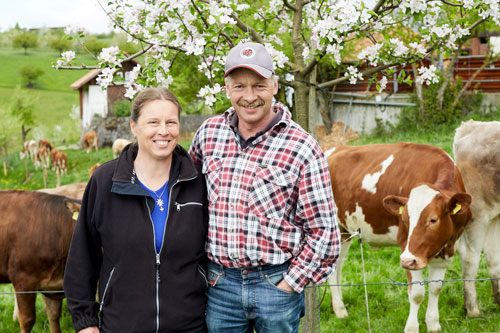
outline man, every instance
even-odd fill
[[[298,332],[299,322],[305,311],[303,290],[308,283],[323,283],[334,269],[340,246],[340,237],[327,163],[317,142],[291,119],[291,114],[283,104],[272,101],[278,90],[277,79],[274,75],[272,58],[261,44],[245,43],[236,46],[227,55],[225,67],[226,92],[233,106],[222,115],[210,118],[201,125],[192,142],[190,153],[194,161],[202,164],[208,187],[209,207],[209,232],[206,248],[209,260],[207,322],[209,332],[282,332]]]

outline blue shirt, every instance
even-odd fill
[[[155,240],[155,244],[156,252],[159,253],[161,249],[162,245],[164,232],[168,213],[169,198],[168,179],[165,184],[161,188],[156,191],[152,191],[141,182],[139,180],[139,184],[148,192],[155,202],[155,208],[150,214],[153,224]],[[159,197],[162,201],[163,210],[159,209],[161,208],[158,204]]]

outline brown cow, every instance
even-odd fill
[[[402,253],[400,257],[400,265],[406,269],[409,282],[424,280],[422,269],[429,265],[429,280],[440,280],[444,278],[449,259],[454,253],[454,244],[462,232],[471,215],[469,208],[471,196],[465,192],[461,176],[452,159],[441,149],[423,144],[399,143],[351,147],[347,146],[335,148],[325,153],[329,165],[334,196],[337,206],[339,223],[347,232],[354,233],[360,228],[363,241],[373,246],[400,246]],[[410,312],[405,328],[405,332],[418,332],[418,309],[425,296],[425,286],[418,284],[409,285]],[[435,332],[440,330],[438,303],[438,298],[442,283],[429,283],[429,300],[426,316],[427,331]],[[347,315],[339,287],[334,285],[331,289],[332,305],[337,317],[343,318]],[[343,242],[336,272],[330,279],[330,284],[337,285],[341,280],[342,261],[353,239]]]
[[[52,148],[50,152],[50,156],[51,160],[52,170],[55,171],[57,166],[55,155],[59,152],[59,150],[55,148]]]
[[[57,172],[58,169],[60,173],[63,174],[67,173],[67,154],[63,152],[58,151],[54,156],[55,166]]]
[[[50,142],[48,140],[44,139],[40,139],[38,143],[38,147],[41,148],[48,148],[46,149],[50,152],[52,148]]]
[[[65,197],[31,191],[1,190],[0,195],[0,283],[12,283],[16,292],[37,291],[62,291],[63,274],[76,218],[80,205]],[[30,332],[35,322],[36,316],[35,307],[36,293],[21,293],[16,295],[19,312],[19,323],[23,333]],[[51,333],[60,332],[59,321],[63,293],[43,293]]]
[[[98,151],[98,140],[97,133],[94,131],[90,131],[86,133],[85,132],[83,139],[83,147],[86,149],[87,153],[91,153],[89,152],[93,149],[91,148],[95,148],[96,151]]]
[[[102,164],[99,163],[97,163],[95,164],[89,168],[88,172],[89,176],[89,178],[90,178],[95,170]]]
[[[463,279],[470,281],[464,281],[464,303],[468,316],[474,317],[480,315],[480,310],[478,304],[475,283],[479,265],[481,252],[483,252],[491,278],[500,278],[500,122],[496,121],[486,122],[479,122],[471,120],[464,123],[456,130],[453,148],[457,165],[462,173],[466,190],[474,197],[471,206],[473,219],[467,226],[457,245],[457,250],[461,258]],[[491,280],[494,298],[495,302],[500,306],[500,280]]]

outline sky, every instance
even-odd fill
[[[4,32],[13,27],[19,22],[20,28],[64,27],[70,25],[84,27],[89,33],[106,33],[112,30],[109,18],[99,6],[96,0],[0,0],[0,32]],[[106,3],[106,0],[101,0],[102,3]]]

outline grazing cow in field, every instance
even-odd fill
[[[21,152],[21,159],[23,159],[27,156],[29,156],[32,162],[36,162],[36,158],[37,144],[35,140],[31,140],[29,141],[24,142],[22,151]]]
[[[55,166],[56,170],[59,170],[61,174],[63,174],[67,173],[67,154],[63,152],[57,151],[55,155],[54,156]]]
[[[496,121],[488,122],[479,122],[471,120],[464,123],[456,130],[453,147],[457,165],[462,174],[466,190],[472,195],[473,199],[471,204],[472,220],[467,226],[457,245],[457,249],[461,258],[463,278],[467,280],[474,280],[477,275],[481,252],[483,251],[491,278],[500,278],[500,122]],[[480,316],[480,310],[478,305],[475,282],[471,281],[464,281],[464,303],[468,316]],[[500,280],[491,280],[495,302],[500,306]]]
[[[86,133],[85,132],[83,139],[83,147],[86,149],[87,153],[91,153],[89,152],[94,148],[97,152],[98,150],[98,140],[97,133],[94,131],[90,131]]]
[[[38,148],[35,155],[36,155],[35,167],[36,169],[41,166],[43,168],[49,168],[50,164],[50,150],[46,147],[40,147],[42,148]]]
[[[31,191],[25,191],[1,190],[0,195],[0,283],[12,283],[16,292],[35,291],[44,291],[43,296],[46,310],[49,320],[51,333],[60,332],[59,321],[63,294],[48,292],[62,290],[63,274],[77,214],[81,206],[65,197]],[[22,333],[26,333],[31,331],[36,319],[35,305],[36,293],[21,293],[16,295],[19,321]]]
[[[52,148],[50,142],[48,140],[44,139],[40,139],[38,143],[38,148],[48,148],[46,149],[50,152]]]
[[[339,222],[344,230],[353,233],[360,229],[363,241],[374,247],[385,246],[400,246],[402,253],[400,257],[400,264],[406,271],[409,282],[424,280],[422,269],[429,266],[429,280],[440,280],[444,278],[449,259],[454,253],[454,245],[470,218],[469,205],[472,197],[465,192],[461,176],[452,159],[441,149],[423,144],[400,143],[362,146],[343,146],[326,151]],[[408,289],[410,310],[404,332],[418,332],[418,309],[425,296],[425,286],[418,284],[411,284]],[[442,287],[442,283],[429,283],[429,300],[426,315],[427,331],[435,332],[440,330],[438,306],[438,296]],[[342,300],[340,287],[332,286],[331,291],[333,308],[337,317],[342,318],[348,315]],[[342,263],[353,239],[343,242],[336,272],[330,278],[330,285],[340,284]]]
[[[51,160],[52,170],[55,171],[57,166],[56,159],[56,154],[59,153],[59,150],[55,148],[52,148],[50,152],[50,156]]]
[[[74,183],[52,188],[39,189],[38,192],[42,192],[66,197],[77,200],[82,200],[83,196],[87,183],[85,182],[78,183]]]
[[[126,146],[131,143],[131,141],[126,139],[119,138],[114,141],[112,146],[113,158],[117,158],[125,146]]]

